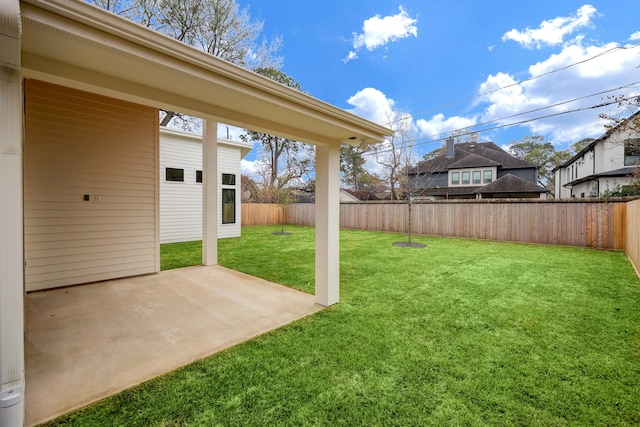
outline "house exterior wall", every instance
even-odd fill
[[[502,169],[498,170],[497,174],[497,178],[493,178],[495,179],[500,178],[508,174],[516,176],[526,180],[532,183],[537,184],[537,170],[534,168],[519,168],[517,169]]]
[[[447,172],[438,172],[432,173],[426,172],[428,173],[422,173],[418,175],[412,175],[411,180],[411,184],[412,188],[433,187],[444,187],[448,186],[449,179]]]
[[[159,271],[158,200],[157,166],[158,158],[158,115],[155,109],[34,80],[25,80],[24,224],[26,290],[31,291],[155,272]]]
[[[241,157],[240,150],[226,146],[220,141],[218,143],[218,198],[218,238],[240,237],[241,233],[241,186],[240,165]],[[223,200],[222,193],[223,189],[230,189],[235,190],[235,222],[231,223],[223,224],[222,206]],[[222,182],[222,174],[230,174],[235,175],[235,185],[228,185]]]
[[[160,244],[200,240],[202,239],[202,216],[203,184],[196,181],[196,171],[202,171],[202,137],[196,134],[178,131],[162,129],[160,136],[160,169],[159,173],[160,191]],[[218,215],[218,238],[240,237],[241,233],[240,163],[242,155],[241,149],[230,142],[218,140],[218,172],[221,178],[222,174],[232,174],[236,176],[236,186],[223,185],[222,180],[218,178],[218,213],[222,212],[222,188],[236,189],[235,210],[236,223],[222,224],[222,215]],[[184,170],[184,182],[166,181],[166,168],[175,168]]]
[[[481,187],[487,185],[487,184],[496,180],[497,167],[480,167],[476,168],[456,169],[450,169],[448,172],[448,180],[445,184],[445,186],[453,187],[460,186],[465,187],[472,186]],[[470,175],[470,179],[469,183],[463,184],[462,177],[462,172],[468,172]],[[473,172],[480,172],[480,183],[474,184],[473,181]],[[484,181],[484,171],[491,171],[491,181]],[[459,176],[458,184],[454,184],[452,181],[453,173],[456,172],[460,175]]]
[[[570,162],[555,171],[555,194],[557,198],[575,198],[599,196],[608,190],[613,190],[618,186],[628,185],[632,180],[627,177],[602,177],[567,187],[566,184],[595,174],[600,174],[624,168],[624,140],[634,135],[629,132],[616,132],[597,142],[591,149],[576,157]]]
[[[196,170],[202,170],[202,140],[200,136],[183,133],[167,132],[162,129],[160,137],[160,169],[159,177],[160,187],[160,244],[167,243],[202,240],[202,197],[203,183],[196,183]],[[166,168],[178,168],[184,170],[184,182],[172,182],[166,180]]]

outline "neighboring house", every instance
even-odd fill
[[[310,191],[306,189],[294,189],[289,193],[292,203],[311,203],[311,204],[315,203],[315,191]]]
[[[327,306],[339,302],[340,257],[339,242],[339,160],[341,144],[365,145],[378,143],[391,134],[391,130],[326,103],[79,0],[2,0],[0,10],[0,198],[0,426],[24,424],[25,346],[25,292],[160,272],[159,187],[159,109],[170,109],[204,119],[203,148],[203,214],[202,265],[212,266],[218,264],[217,121],[316,145],[315,302]],[[40,381],[37,372],[31,380]]]
[[[343,202],[369,201],[376,201],[381,200],[373,193],[368,191],[360,190],[354,190],[346,189],[342,188],[340,192],[340,201]]]
[[[160,128],[160,244],[169,243],[202,240],[202,199],[203,195],[202,154],[202,135],[172,129]],[[253,146],[244,142],[218,139],[217,161],[219,178],[217,195],[218,205],[218,238],[240,237],[241,233],[241,184],[240,163]]]
[[[492,142],[474,142],[454,144],[452,139],[447,139],[445,153],[432,159],[423,161],[409,171],[409,176],[412,194],[417,198],[436,200],[445,199],[527,198],[545,198],[549,190],[537,185],[538,167],[534,164],[514,157]]]
[[[569,160],[554,168],[555,180],[555,194],[557,198],[565,199],[570,198],[598,197],[604,194],[621,189],[631,184],[640,164],[640,134],[636,131],[621,128],[617,126],[604,133],[601,137],[593,141]],[[640,111],[629,117],[629,120],[637,120],[640,116]]]

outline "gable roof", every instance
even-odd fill
[[[341,190],[347,193],[358,200],[363,201],[381,200],[373,193],[368,191],[362,190],[354,190],[342,188]]]
[[[474,168],[474,167],[501,166],[501,163],[479,155],[471,153],[467,155],[462,156],[457,160],[450,164],[449,163],[448,169]]]
[[[447,157],[443,154],[432,159],[423,161],[409,171],[410,174],[444,172],[454,168],[469,168],[493,166],[505,169],[538,168],[533,163],[514,157],[492,142],[480,142],[476,143],[459,143],[454,146],[454,157]]]
[[[569,165],[574,162],[579,158],[590,151],[599,143],[605,140],[612,134],[618,130],[623,124],[622,122],[610,128],[602,135],[590,143],[586,146],[579,152],[569,159],[561,163],[553,168],[551,172],[554,172],[563,167]],[[629,116],[626,120],[626,122],[631,121],[636,119],[640,119],[640,109],[638,111]]]
[[[507,174],[494,181],[476,190],[475,192],[480,194],[489,193],[548,193],[549,190],[528,181],[512,174]]]

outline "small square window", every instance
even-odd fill
[[[460,173],[458,172],[452,172],[452,185],[459,185],[460,181]]]
[[[472,175],[473,183],[474,184],[480,184],[481,182],[481,171],[473,171]]]
[[[492,171],[490,170],[487,170],[483,171],[483,181],[485,184],[488,183],[492,182]]]
[[[166,168],[165,171],[165,177],[166,181],[179,182],[184,182],[184,169],[172,168]]]
[[[462,172],[462,184],[469,184],[470,182],[470,172]]]
[[[227,174],[223,173],[222,176],[222,185],[235,185],[236,175],[234,174]]]
[[[202,183],[203,181],[203,175],[201,170],[196,170],[196,183]]]

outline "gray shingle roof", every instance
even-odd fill
[[[544,193],[549,192],[547,189],[532,183],[524,179],[511,174],[506,174],[500,178],[478,189],[476,193],[484,194],[489,193]]]
[[[535,164],[514,157],[492,142],[481,142],[477,143],[464,143],[456,144],[454,148],[454,157],[448,158],[443,154],[430,160],[421,161],[410,173],[437,172],[443,172],[453,168],[468,168],[492,166],[509,169],[524,168],[537,168]]]

